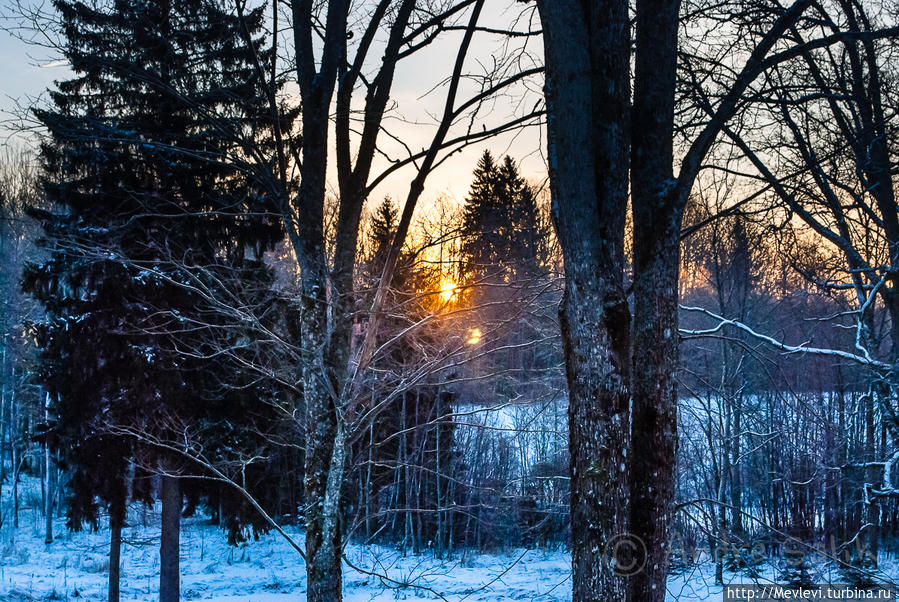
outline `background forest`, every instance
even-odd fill
[[[298,573],[271,588],[317,600],[341,600],[348,584],[447,600],[487,592],[534,549],[556,563],[548,592],[520,589],[525,598],[586,600],[619,587],[613,579],[583,577],[593,528],[581,510],[614,498],[648,500],[666,517],[663,534],[639,532],[637,541],[666,548],[659,572],[698,599],[710,599],[722,584],[747,581],[894,583],[899,545],[899,428],[894,367],[899,349],[899,213],[896,198],[896,10],[866,2],[689,2],[674,7],[677,79],[671,82],[671,151],[684,206],[663,228],[669,239],[647,243],[654,217],[641,196],[639,151],[623,169],[603,162],[595,174],[624,172],[625,183],[600,178],[596,188],[621,188],[618,203],[591,201],[578,223],[565,186],[594,172],[562,154],[553,86],[564,70],[539,42],[555,24],[547,3],[520,2],[495,14],[480,0],[245,4],[210,0],[55,2],[50,7],[10,6],[7,33],[40,45],[68,63],[68,74],[11,118],[16,130],[0,156],[0,560],[9,600],[82,596],[66,579],[48,592],[23,581],[32,539],[60,551],[79,531],[103,535],[102,600],[204,597],[181,584],[198,524],[244,555],[259,541],[280,541]],[[391,90],[405,65],[436,44],[445,57],[419,91],[440,97],[426,119],[407,117],[403,96]],[[674,416],[657,448],[641,439],[645,390],[666,391],[664,363],[673,357]],[[452,593],[429,573],[476,566],[480,557],[499,577]],[[623,399],[635,423],[599,422],[584,406],[606,409],[608,385],[634,380]],[[461,155],[466,161],[458,198],[426,187],[428,176]],[[154,548],[153,585],[131,583],[131,550]],[[640,317],[663,306],[668,296],[676,312],[652,340]],[[640,89],[625,86],[634,148],[641,144]],[[677,267],[670,280],[646,267],[667,256]],[[582,376],[593,361],[606,380],[592,389]],[[640,477],[644,458],[656,458],[662,476]],[[650,414],[665,417],[664,392]],[[610,284],[592,298],[595,282]]]

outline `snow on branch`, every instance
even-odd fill
[[[770,336],[759,333],[744,323],[726,318],[704,308],[680,305],[682,310],[704,314],[718,323],[710,329],[679,329],[681,336],[708,336],[720,332],[726,325],[745,332],[754,338],[788,354],[809,354],[838,357],[880,370],[892,370],[891,364],[873,359],[868,352],[862,355],[836,349],[812,347],[805,344],[797,345],[789,345]]]

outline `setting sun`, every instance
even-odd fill
[[[479,343],[481,339],[481,330],[478,328],[471,328],[468,333],[469,338],[467,339],[466,343],[470,345],[475,345]]]
[[[449,302],[453,300],[459,292],[457,284],[453,280],[448,277],[444,277],[440,283],[439,295],[444,302]]]

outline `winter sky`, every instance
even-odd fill
[[[450,73],[461,32],[454,32],[439,43],[435,43],[405,60],[398,70],[393,88],[396,110],[384,124],[413,151],[426,147],[434,132],[434,119],[444,108],[446,87],[440,83]],[[0,79],[0,118],[4,123],[2,140],[22,144],[23,136],[12,134],[9,126],[17,107],[28,106],[33,99],[40,98],[54,81],[68,78],[71,73],[65,61],[51,50],[26,43],[8,31],[0,31],[0,64],[5,69]],[[488,147],[497,154],[509,154],[521,163],[522,174],[538,182],[544,178],[543,138],[536,127],[527,130],[498,137],[482,144],[473,145],[454,155],[440,166],[428,179],[423,201],[430,201],[441,195],[460,201],[464,198],[471,180],[471,172],[481,152]],[[473,129],[490,128],[511,116],[529,112],[539,98],[539,81],[526,92],[519,88],[512,96],[500,98],[486,109],[486,117],[472,123]],[[488,27],[508,27],[513,19],[518,19],[516,30],[539,29],[539,24],[530,13],[522,13],[522,4],[509,1],[486,3],[480,23]],[[475,37],[467,64],[467,71],[478,73],[488,69],[509,50],[500,38],[485,33]],[[372,196],[378,199],[387,193],[400,203],[404,201],[414,172],[406,167],[377,188]],[[0,4],[0,24],[6,29],[16,23],[15,12],[8,3]],[[539,57],[541,46],[539,38],[528,40],[526,50],[530,55]],[[52,10],[49,2],[22,0],[26,3]],[[403,150],[398,146],[387,149],[392,157],[402,157]],[[459,96],[460,102],[467,99],[464,85]]]

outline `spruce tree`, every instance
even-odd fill
[[[398,222],[398,210],[389,196],[385,196],[372,213],[370,217],[370,227],[366,237],[367,251],[367,258],[363,270],[363,276],[367,281],[367,287],[376,284],[383,270]],[[367,299],[362,303],[371,301]]]
[[[493,155],[486,149],[479,160],[473,173],[473,180],[463,208],[463,217],[461,231],[461,252],[464,272],[468,280],[473,281],[481,279],[496,262],[499,239],[498,233],[500,226],[498,220],[500,213],[496,196],[497,168]]]
[[[393,240],[398,222],[398,210],[391,200],[389,196],[384,198],[375,210],[372,216],[371,221],[370,246],[374,257],[379,257],[385,254]],[[380,265],[376,268],[382,268],[384,265]],[[381,258],[381,264],[383,264],[383,258]]]
[[[491,352],[480,360],[481,369],[488,370],[487,362],[508,375],[495,380],[495,395],[511,398],[521,394],[519,385],[530,370],[548,366],[554,356],[550,349],[524,343],[543,337],[527,319],[528,315],[534,315],[533,307],[545,282],[546,242],[547,234],[540,219],[535,190],[522,177],[514,160],[507,155],[498,164],[489,151],[484,151],[473,173],[473,181],[462,212],[460,255],[465,297],[473,311],[471,322],[484,335],[480,337],[479,350]],[[471,393],[476,397],[484,396],[483,387]]]
[[[500,214],[507,218],[500,221],[502,228],[504,256],[498,258],[501,263],[509,264],[513,273],[512,280],[520,282],[535,278],[542,272],[541,267],[545,259],[544,245],[547,234],[540,221],[535,189],[526,182],[513,159],[507,155],[499,168],[497,192]]]
[[[52,439],[73,476],[68,514],[70,528],[98,521],[98,498],[109,510],[112,531],[109,600],[118,599],[118,549],[132,465],[139,475],[159,467],[165,495],[162,551],[176,554],[162,559],[160,599],[178,600],[177,527],[182,498],[177,477],[182,461],[142,442],[147,439],[168,439],[177,425],[216,420],[209,379],[211,367],[202,354],[182,354],[180,350],[202,348],[204,338],[221,326],[208,308],[210,299],[226,296],[220,288],[241,279],[266,278],[261,255],[282,236],[271,185],[253,177],[273,153],[270,133],[276,125],[287,127],[289,118],[272,109],[261,66],[271,61],[271,50],[264,46],[262,8],[235,17],[217,0],[120,0],[92,3],[55,0],[66,40],[65,55],[76,75],[51,91],[52,107],[34,111],[49,133],[42,146],[44,192],[54,211],[33,211],[46,231],[47,260],[26,270],[25,287],[44,305],[49,319],[41,330],[43,346],[42,380],[53,400]],[[136,479],[130,487],[133,499],[150,501],[149,478]],[[219,390],[239,390],[219,379]]]
[[[473,180],[463,208],[461,252],[464,272],[469,284],[483,285],[485,290],[477,296],[492,298],[500,296],[497,292],[486,293],[487,289],[536,277],[544,258],[542,247],[546,234],[540,223],[535,191],[522,177],[514,160],[507,155],[498,165],[489,150],[483,153],[473,173]]]

